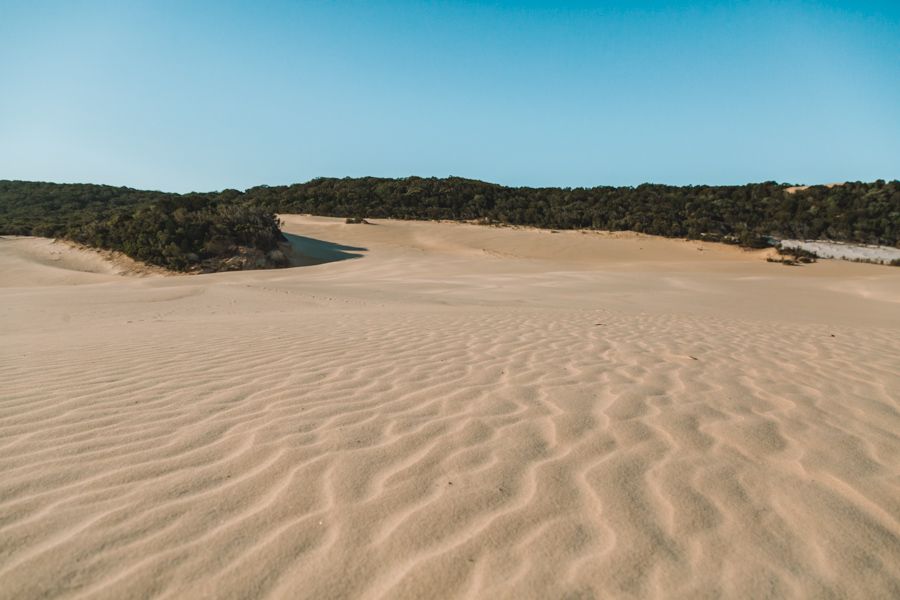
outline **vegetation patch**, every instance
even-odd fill
[[[66,239],[97,248],[120,251],[134,259],[178,271],[213,271],[287,266],[288,262],[280,245],[284,240],[277,217],[269,210],[251,204],[237,191],[212,194],[169,194],[93,185],[32,183],[0,181],[0,232],[7,234],[40,236]]]

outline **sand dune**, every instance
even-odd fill
[[[145,276],[150,275],[171,274],[159,268],[139,263],[118,252],[97,251],[65,241],[42,238],[11,236],[0,236],[0,263],[3,267],[3,276],[0,280],[0,287],[20,287],[24,285],[55,285],[96,283],[117,275]]]
[[[0,598],[704,598],[809,597],[893,598],[900,590],[900,268],[828,262],[794,268],[765,263],[763,255],[731,247],[633,235],[503,229],[454,224],[383,221],[353,226],[334,219],[285,216],[285,228],[316,253],[303,268],[185,277],[127,277],[101,259],[67,247],[51,262],[46,240],[0,240],[0,474]]]
[[[790,193],[797,193],[795,192],[806,190],[813,186],[810,185],[801,185],[797,186],[793,186],[785,188],[785,192]],[[829,188],[845,185],[843,182],[836,182],[835,183],[817,184]]]

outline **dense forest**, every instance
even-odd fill
[[[34,235],[66,238],[95,247],[118,250],[140,260],[178,270],[261,267],[285,265],[284,256],[277,250],[282,238],[275,213],[305,213],[338,217],[471,220],[559,229],[581,228],[636,231],[663,236],[714,239],[758,248],[780,238],[816,239],[900,246],[900,181],[881,181],[794,190],[773,182],[735,186],[674,186],[646,184],[635,187],[543,188],[509,187],[461,178],[418,178],[387,179],[369,178],[320,178],[289,186],[258,186],[242,192],[236,190],[208,193],[175,194],[98,185],[0,181],[0,234]]]

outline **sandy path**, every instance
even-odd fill
[[[831,262],[793,268],[773,265],[739,249],[639,236],[541,232],[427,223],[343,224],[335,220],[286,216],[288,231],[356,249],[361,258],[289,270],[186,277],[126,278],[97,265],[77,273],[41,259],[40,241],[0,242],[0,382],[0,598],[108,598],[735,597],[897,597],[900,589],[900,269]]]

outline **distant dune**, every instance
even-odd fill
[[[766,251],[639,235],[380,220],[358,226],[336,219],[283,215],[301,268],[188,276],[122,276],[130,270],[102,255],[36,238],[0,239],[0,473],[0,598],[627,598],[898,597],[900,578],[900,268],[835,262],[786,267],[765,262]]]
[[[810,185],[803,185],[801,186],[793,186],[785,188],[785,192],[790,193],[794,193],[808,189],[814,186]],[[841,182],[835,183],[818,184],[825,186],[823,187],[831,188],[844,185],[845,184]]]

